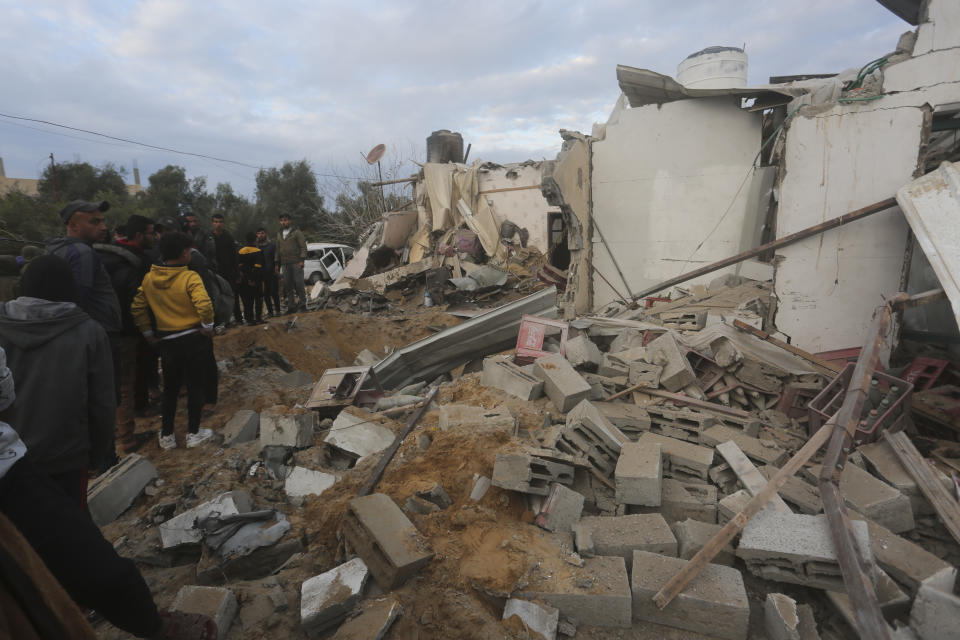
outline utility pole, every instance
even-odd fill
[[[55,165],[54,154],[51,152],[49,157],[51,162],[51,177],[53,184],[55,195],[55,201],[60,202],[55,170]]]

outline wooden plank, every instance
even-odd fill
[[[757,496],[767,485],[767,480],[742,451],[733,440],[718,444],[715,448],[720,455],[725,459],[744,487],[752,496]],[[782,513],[794,513],[778,494],[774,494],[765,507]]]
[[[672,401],[709,410],[718,413],[734,416],[740,418],[752,418],[751,414],[741,410],[679,394],[648,387],[644,384],[637,384],[614,394],[606,398],[606,402],[618,399],[633,392],[638,391],[653,396],[672,400]]]
[[[834,376],[842,371],[843,367],[839,365],[823,360],[808,352],[773,337],[768,333],[753,327],[735,318],[734,323],[734,327],[738,329],[749,333],[776,346],[784,349],[806,360],[820,369],[828,376]]]
[[[652,598],[660,609],[666,607],[696,576],[747,523],[755,515],[762,509],[784,484],[787,479],[795,474],[820,448],[830,437],[835,421],[835,416],[813,434],[804,446],[769,480],[764,488],[736,515],[674,576]]]
[[[494,193],[510,192],[522,190],[541,189],[540,183],[535,185],[530,185],[515,187],[500,188],[480,191],[478,191],[478,195],[482,195]]]
[[[921,455],[907,435],[903,431],[896,433],[885,432],[884,437],[889,443],[900,461],[917,484],[923,494],[931,504],[946,527],[953,537],[960,543],[960,506],[947,489],[939,482],[935,473]]]

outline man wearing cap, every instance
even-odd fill
[[[289,214],[284,213],[279,216],[281,227],[276,240],[276,270],[282,274],[283,281],[287,299],[287,314],[298,310],[306,311],[306,299],[303,270],[307,252],[306,242],[302,232],[293,225]],[[299,307],[295,304],[294,292],[300,301]]]

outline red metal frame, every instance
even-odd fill
[[[568,323],[526,314],[522,316],[515,353],[514,361],[519,364],[528,364],[538,358],[550,355],[550,352],[542,350],[543,344],[548,328],[560,329],[560,354],[565,356],[565,349],[569,328]]]

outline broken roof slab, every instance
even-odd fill
[[[622,91],[627,98],[631,107],[637,107],[649,104],[658,104],[686,99],[725,96],[736,96],[742,98],[755,98],[763,103],[765,108],[789,103],[793,98],[790,94],[765,87],[751,88],[701,89],[688,88],[668,76],[646,69],[640,69],[624,65],[617,65],[617,80]]]

